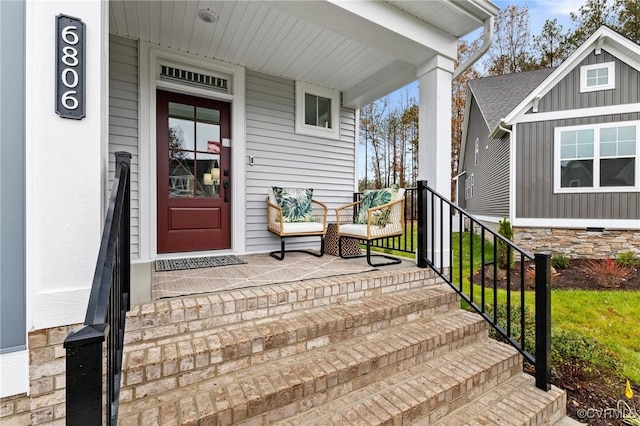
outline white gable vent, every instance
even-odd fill
[[[176,81],[223,92],[228,94],[228,79],[222,78],[218,76],[189,71],[174,67],[164,65],[160,65],[160,78],[166,80]]]

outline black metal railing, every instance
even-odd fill
[[[118,416],[118,406],[126,314],[130,307],[130,168],[131,154],[124,152],[117,152],[115,174],[101,241],[94,277],[83,327],[75,332],[71,332],[64,341],[66,352],[66,425],[116,425]],[[106,364],[106,372],[102,371]],[[103,398],[103,389],[106,394]]]
[[[431,267],[456,291],[467,304],[487,321],[500,339],[510,344],[522,354],[526,362],[534,367],[536,387],[545,390],[550,390],[550,362],[551,328],[550,253],[538,253],[533,256],[476,219],[427,186],[426,182],[419,180],[417,189],[418,201],[418,237],[417,264],[421,267]],[[508,266],[503,278],[499,280],[500,269],[498,264],[499,250],[503,264]],[[468,276],[464,276],[466,268],[462,267],[465,259],[469,262]],[[518,269],[512,272],[511,265],[518,263]],[[535,307],[533,315],[528,308],[532,303]],[[504,294],[499,294],[498,288],[504,288]],[[462,241],[468,237],[468,246]],[[533,286],[534,292],[526,290]]]
[[[370,242],[371,247],[386,250],[392,250],[408,254],[415,256],[417,241],[417,224],[416,220],[418,211],[417,194],[417,188],[413,187],[411,188],[405,188],[405,199],[404,203],[405,221],[405,231],[403,235],[376,240]],[[362,200],[363,192],[357,192],[353,194],[353,201],[356,202]]]

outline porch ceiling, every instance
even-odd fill
[[[162,0],[156,1],[110,0],[109,24],[111,33],[243,66],[266,73],[337,89],[343,92],[343,104],[352,107],[359,107],[417,79],[417,68],[435,55],[456,56],[456,39],[482,26],[482,22],[497,13],[498,8],[487,0],[400,1],[396,0],[347,2],[333,1],[207,1]],[[198,9],[209,8],[219,16],[215,24],[206,24],[197,17]]]

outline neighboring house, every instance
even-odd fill
[[[550,249],[581,257],[604,257],[630,250],[640,253],[640,90],[640,46],[606,27],[601,27],[558,68],[483,78],[469,82],[457,191],[458,204],[483,221],[491,224],[507,217],[514,226],[515,242],[530,250]]]
[[[153,260],[184,255],[265,252],[278,248],[280,241],[267,231],[265,200],[269,186],[313,187],[315,197],[333,208],[350,201],[357,186],[358,108],[416,80],[420,86],[420,125],[429,131],[420,133],[420,176],[443,194],[449,189],[451,80],[462,69],[454,70],[458,39],[483,26],[490,29],[498,8],[488,0],[411,2],[385,1],[339,2],[328,1],[282,2],[256,1],[94,1],[0,2],[2,156],[0,188],[2,206],[0,358],[1,398],[42,389],[47,396],[33,404],[44,413],[64,400],[64,358],[54,351],[73,325],[83,321],[93,275],[117,150],[132,153],[132,215],[131,244],[134,304],[149,300]]]

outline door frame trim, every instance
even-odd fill
[[[245,68],[224,63],[214,60],[203,60],[188,54],[180,53],[170,49],[155,46],[143,41],[139,41],[139,138],[139,227],[140,261],[151,260],[169,255],[157,255],[157,194],[156,175],[157,171],[156,156],[156,90],[161,89],[231,103],[231,136],[232,140],[231,167],[233,178],[231,182],[231,212],[242,212],[246,211],[244,198],[245,178],[246,137],[245,130]],[[205,89],[158,79],[158,66],[164,63],[211,70],[231,76],[230,94]],[[232,214],[231,223],[231,250],[210,252],[216,254],[224,252],[243,253],[245,249],[246,221],[236,214]],[[206,255],[206,252],[196,252],[200,255]]]

